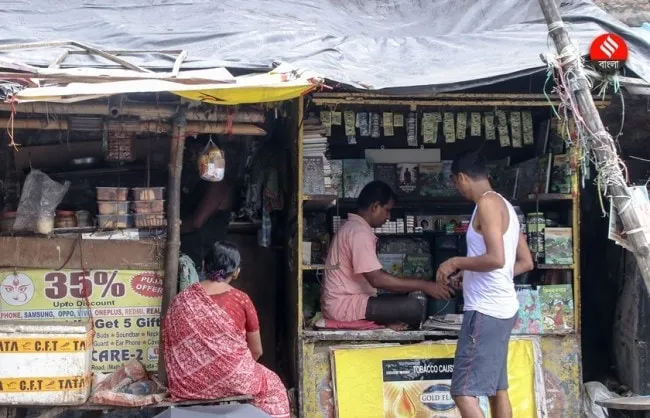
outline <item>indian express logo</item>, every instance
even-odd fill
[[[613,57],[614,53],[618,50],[619,46],[619,44],[614,41],[611,37],[612,36],[607,36],[606,38],[600,46],[600,50],[610,59]]]
[[[617,71],[626,61],[629,53],[627,45],[624,39],[619,35],[612,33],[606,33],[597,37],[592,43],[590,49],[590,59],[597,68],[607,73],[611,73]]]

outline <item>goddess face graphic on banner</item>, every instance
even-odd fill
[[[20,273],[13,273],[6,276],[0,285],[0,296],[3,302],[12,306],[21,306],[26,304],[33,298],[35,289],[32,280],[24,274]]]

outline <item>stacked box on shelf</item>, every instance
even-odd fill
[[[165,206],[163,198],[164,192],[164,187],[156,187],[152,188],[132,188],[133,198],[133,209],[135,213],[135,226],[138,228],[157,228],[166,226]]]
[[[98,220],[98,228],[104,230],[125,229],[132,226],[132,217],[129,213],[128,188],[118,187],[97,187]]]
[[[303,190],[305,194],[312,195],[333,194],[338,192],[333,189],[332,172],[332,164],[326,156],[327,148],[327,139],[324,135],[326,130],[319,120],[306,120],[303,129],[303,163],[304,169]]]

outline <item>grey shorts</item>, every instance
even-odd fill
[[[507,366],[508,343],[514,323],[516,315],[509,319],[499,319],[474,311],[465,311],[457,346],[450,392],[452,396],[495,396],[497,391],[508,389]]]

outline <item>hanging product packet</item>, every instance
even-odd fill
[[[225,167],[226,163],[223,151],[210,139],[208,143],[199,157],[198,162],[198,167],[200,178],[203,180],[211,182],[218,182],[223,180],[225,173]]]

